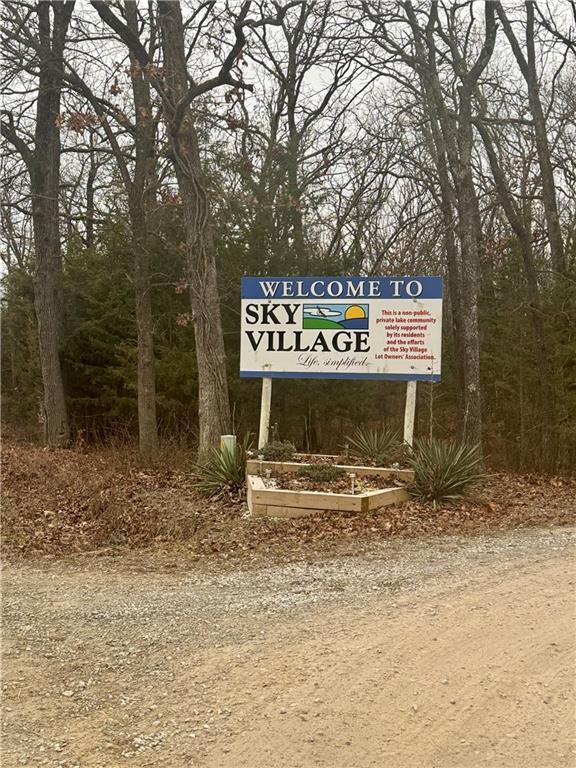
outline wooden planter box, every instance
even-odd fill
[[[384,506],[405,502],[410,498],[406,488],[395,488],[366,491],[354,495],[313,491],[300,491],[266,488],[260,474],[261,468],[279,472],[295,471],[306,464],[293,462],[261,462],[257,460],[247,460],[247,501],[249,510],[253,516],[267,516],[287,518],[299,517],[324,511],[369,512]],[[357,476],[374,476],[387,477],[394,476],[404,479],[408,482],[413,479],[413,472],[409,470],[398,470],[390,468],[364,467],[336,465]]]
[[[370,466],[358,466],[334,464],[331,465],[342,469],[349,473],[355,473],[357,477],[368,476],[390,477],[393,476],[410,483],[414,478],[414,470],[376,467]],[[257,459],[248,459],[246,463],[246,468],[247,474],[255,475],[259,475],[261,470],[269,469],[273,472],[294,472],[303,466],[313,466],[306,462],[285,462],[263,461],[261,462]],[[337,456],[322,455],[318,456],[322,458],[341,458]]]

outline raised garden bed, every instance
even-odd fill
[[[253,516],[267,516],[287,518],[301,517],[322,511],[366,513],[388,505],[408,501],[409,495],[404,485],[413,479],[413,471],[404,469],[334,464],[334,460],[342,457],[324,456],[326,462],[269,462],[252,459],[247,461],[247,496],[248,508]],[[320,463],[329,464],[344,471],[346,479],[327,482],[323,490],[311,490],[317,483],[301,478],[296,473],[308,463],[312,465]],[[359,479],[352,494],[350,472]]]
[[[360,460],[356,461],[350,457],[321,454],[296,454],[291,462],[269,461],[261,461],[256,458],[248,459],[246,465],[247,474],[260,475],[270,469],[272,473],[291,472],[296,471],[304,465],[330,465],[340,468],[350,473],[354,473],[359,477],[371,475],[382,477],[394,477],[409,482],[413,480],[414,474],[412,470],[392,467],[380,467],[363,465]]]
[[[367,475],[360,477],[356,474],[353,481],[346,472],[337,477],[328,479],[305,476],[297,472],[284,472],[264,477],[264,484],[267,489],[273,489],[303,491],[316,491],[332,493],[341,493],[345,494],[352,493],[352,481],[354,485],[354,495],[365,491],[382,490],[405,487],[405,482],[395,477],[372,475]]]

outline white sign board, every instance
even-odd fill
[[[313,378],[341,378],[428,381],[439,381],[441,372],[442,277],[246,277],[242,279],[241,340],[240,375],[244,377]]]

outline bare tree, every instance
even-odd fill
[[[243,120],[229,120],[232,129],[242,128],[242,134],[237,146],[243,160],[240,170],[253,197],[255,210],[254,231],[269,236],[274,231],[278,249],[289,258],[291,270],[305,273],[311,269],[311,247],[306,230],[311,224],[311,197],[347,150],[345,139],[347,112],[372,80],[359,84],[360,68],[355,55],[359,46],[352,30],[346,34],[337,19],[337,3],[324,0],[316,3],[303,2],[287,12],[278,28],[261,27],[256,32],[245,55],[256,64],[266,88],[266,107],[263,119],[251,114],[243,102]]]
[[[535,0],[527,0],[525,4],[526,14],[525,37],[525,51],[523,50],[505,10],[500,2],[495,2],[494,7],[502,24],[504,31],[527,86],[528,100],[533,123],[541,175],[543,203],[546,217],[553,267],[559,275],[565,274],[566,268],[563,241],[558,210],[555,182],[547,131],[545,114],[540,95],[540,78],[537,69],[537,61],[535,45]]]
[[[93,0],[92,4],[102,19],[124,42],[140,66],[155,73],[151,81],[161,95],[165,120],[182,204],[186,237],[186,260],[195,339],[199,382],[199,459],[205,460],[217,444],[219,436],[230,428],[230,411],[226,373],[226,363],[217,284],[216,259],[210,201],[201,159],[198,134],[191,106],[194,100],[223,85],[241,88],[250,87],[232,74],[246,41],[245,30],[269,23],[278,23],[287,9],[282,9],[276,18],[249,19],[250,0],[244,1],[233,23],[234,41],[216,75],[197,82],[189,76],[181,4],[164,0],[158,1],[158,16],[161,32],[163,55],[163,71],[156,70],[148,52],[123,20],[114,13],[108,4],[99,0]],[[202,31],[201,20],[193,45]]]
[[[533,237],[531,229],[532,218],[530,208],[525,202],[529,197],[526,178],[522,179],[520,191],[525,199],[519,203],[512,192],[502,160],[502,152],[498,146],[498,138],[490,127],[477,118],[475,124],[483,140],[491,169],[498,198],[509,224],[517,238],[520,246],[526,281],[529,308],[536,344],[536,352],[540,373],[539,381],[540,387],[539,399],[542,427],[540,446],[541,461],[543,468],[549,470],[554,464],[554,445],[552,439],[555,403],[552,366],[545,333],[543,310],[533,247]]]
[[[155,188],[156,177],[155,138],[156,129],[152,108],[150,86],[136,57],[131,52],[131,78],[135,117],[135,154],[133,179],[128,188],[128,196],[134,255],[135,277],[136,315],[138,334],[138,413],[140,454],[146,462],[156,459],[158,441],[156,413],[156,390],[151,289],[149,274],[149,243],[151,214],[156,201]],[[138,35],[138,22],[137,5],[134,0],[125,3],[127,24],[133,35]],[[150,44],[153,50],[154,42],[153,36]]]
[[[58,2],[43,0],[31,6],[9,1],[4,4],[6,27],[5,51],[8,57],[17,57],[19,65],[36,76],[38,84],[33,144],[21,128],[20,122],[10,109],[5,110],[2,122],[2,134],[17,150],[25,163],[30,179],[35,252],[34,289],[44,396],[43,409],[45,443],[51,448],[66,446],[70,438],[69,426],[60,356],[62,341],[64,309],[59,221],[60,156],[61,152],[59,120],[63,77],[63,58],[67,34],[74,5],[74,1]],[[31,46],[22,30],[31,26],[37,41],[37,46]]]
[[[23,178],[22,169],[22,162],[19,154],[10,158],[6,156],[2,159],[1,168],[2,186],[0,200],[0,221],[3,235],[1,257],[6,273],[10,273],[13,268],[17,268],[27,270],[33,260],[33,232],[29,202],[29,179]]]
[[[156,135],[157,119],[154,115],[149,78],[133,54],[129,52],[129,73],[132,93],[133,121],[129,119],[115,104],[96,92],[95,86],[79,75],[77,69],[70,61],[66,61],[65,80],[88,104],[93,111],[91,121],[90,113],[68,116],[71,121],[80,119],[81,126],[86,124],[90,131],[89,162],[86,184],[86,237],[88,242],[93,241],[94,207],[94,185],[97,166],[93,144],[94,131],[91,127],[92,122],[103,130],[113,156],[127,196],[134,270],[134,280],[138,354],[137,359],[137,375],[139,450],[143,462],[152,462],[157,455],[158,441],[156,411],[156,391],[151,288],[149,275],[151,220],[156,200]],[[136,1],[126,0],[123,10],[127,27],[135,38],[140,40],[139,17]],[[148,19],[150,32],[148,55],[153,58],[157,43],[154,28],[154,19]],[[128,145],[117,136],[119,132],[133,140]],[[112,85],[115,90],[120,90],[115,78]]]
[[[472,154],[474,145],[473,126],[473,98],[476,86],[492,55],[496,37],[494,10],[491,3],[485,3],[485,28],[481,46],[474,59],[470,50],[463,52],[460,45],[469,43],[471,34],[460,34],[457,22],[458,5],[446,10],[446,23],[441,22],[438,2],[433,2],[427,15],[407,0],[394,5],[395,11],[384,12],[380,7],[363,3],[364,12],[372,25],[372,36],[377,45],[386,53],[388,61],[400,62],[413,70],[420,81],[423,102],[434,144],[434,156],[441,179],[447,226],[452,204],[456,209],[460,259],[457,274],[452,278],[453,308],[461,316],[458,323],[462,336],[460,347],[463,361],[464,387],[464,437],[468,442],[480,445],[482,440],[482,426],[478,310],[480,250],[480,234],[478,224],[478,204],[473,177]],[[450,102],[441,74],[439,61],[450,61],[450,67],[458,82],[457,97]],[[390,26],[391,19],[398,27],[409,26],[410,41],[400,34],[396,37]]]
[[[548,13],[543,12],[534,1],[535,10],[538,15],[540,23],[545,29],[552,34],[555,39],[563,43],[566,48],[576,57],[576,0],[568,0],[567,4],[570,8],[571,24],[570,28],[566,31],[559,29],[556,21],[554,12],[549,8],[547,9]]]
[[[206,181],[200,157],[198,136],[190,106],[191,102],[185,52],[184,30],[180,4],[171,2],[159,2],[158,6],[165,70],[165,78],[163,98],[164,112],[174,159],[175,172],[182,202],[186,239],[186,260],[195,338],[199,383],[199,422],[200,436],[199,455],[202,460],[217,443],[218,437],[229,429],[230,419],[224,343],[222,331],[216,268],[216,259],[212,219]],[[231,64],[236,58],[243,40],[232,56]]]

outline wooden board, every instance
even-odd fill
[[[373,476],[386,478],[389,477],[396,477],[407,482],[414,480],[414,470],[375,467],[367,466],[358,466],[360,467],[335,465],[340,466],[348,472],[353,472],[358,476]]]
[[[389,477],[393,476],[408,481],[414,480],[414,473],[412,470],[365,466],[336,465],[330,465],[344,470],[349,473],[354,473],[357,477],[368,476]],[[271,462],[265,461],[261,462],[256,459],[248,459],[246,465],[247,473],[253,475],[259,475],[262,466],[262,470],[269,469],[274,472],[297,472],[302,466],[319,466],[302,463],[292,462]]]
[[[347,511],[362,511],[362,495],[352,496],[348,494],[338,494],[308,491],[299,491],[276,489],[267,489],[263,491],[252,489],[252,502],[256,504],[316,509],[320,510]]]
[[[253,497],[253,493],[255,489],[262,489],[265,487],[261,478],[252,475],[248,475],[246,484],[247,488],[247,503],[249,511],[255,516],[266,514],[264,505],[255,504]]]
[[[387,506],[392,504],[401,503],[409,500],[410,496],[407,490],[403,488],[397,488],[393,489],[385,489],[373,492],[369,492],[367,499],[367,511],[371,511],[379,508],[383,506]]]
[[[315,456],[328,459],[333,458],[333,459],[340,458],[341,454],[337,455],[329,454],[323,454],[303,453],[296,453],[295,456],[299,458],[303,458],[307,456]]]
[[[250,511],[253,517],[257,517],[266,516],[268,513],[268,507],[260,504],[255,504],[253,503],[248,505]]]
[[[369,491],[353,496],[346,494],[338,494],[308,491],[297,491],[266,488],[263,479],[259,476],[248,474],[247,479],[247,501],[249,510],[253,516],[266,516],[284,518],[294,518],[317,513],[322,511],[367,512],[389,505],[403,502],[409,500],[409,493],[403,488],[397,488]]]

